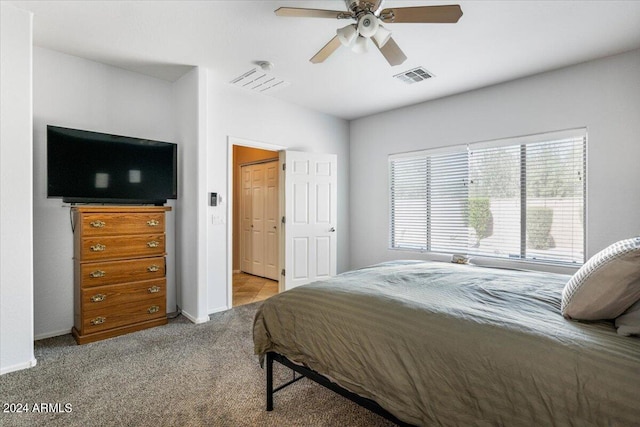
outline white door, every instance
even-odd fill
[[[280,275],[279,262],[279,252],[278,248],[279,240],[279,225],[280,221],[279,214],[279,189],[278,185],[279,179],[279,163],[275,161],[264,164],[265,172],[265,203],[264,226],[265,230],[264,263],[264,276],[273,280],[278,280]]]
[[[252,172],[252,216],[251,232],[252,269],[251,273],[260,276],[264,276],[264,198],[264,168],[260,165],[251,166]]]
[[[279,221],[278,161],[241,166],[241,171],[243,190],[241,204],[241,230],[242,234],[241,247],[241,270],[247,273],[275,280],[279,279],[278,227]]]
[[[281,249],[281,257],[284,261],[284,290],[332,276],[336,274],[337,220],[337,156],[333,154],[324,154],[290,151],[280,151],[280,168],[282,187],[284,194],[281,198],[281,210],[284,214],[284,218]]]
[[[252,240],[252,178],[252,169],[249,167],[242,167],[241,170],[242,192],[242,197],[240,201],[241,205],[241,243],[240,247],[241,265],[241,270],[248,273],[251,273],[253,268],[251,244]]]

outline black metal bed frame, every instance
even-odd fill
[[[414,427],[400,420],[383,408],[373,400],[360,396],[338,385],[319,373],[310,369],[292,362],[284,356],[274,352],[267,352],[266,357],[266,411],[273,411],[273,397],[274,393],[292,384],[305,377],[337,393],[363,407],[379,415],[401,427]],[[273,384],[273,362],[275,361],[293,370],[294,374],[293,379],[275,388]],[[296,371],[300,376],[295,375]]]

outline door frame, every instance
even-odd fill
[[[280,145],[240,138],[232,136],[227,136],[227,154],[227,211],[227,291],[227,306],[230,310],[233,306],[233,224],[234,220],[233,215],[233,176],[234,172],[233,155],[233,146],[235,145],[247,147],[274,151],[279,152],[288,148]],[[282,276],[279,276],[279,289],[283,289]],[[283,263],[284,259],[278,262]],[[279,216],[282,216],[280,211]]]

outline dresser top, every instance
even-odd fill
[[[100,206],[102,205],[88,205],[84,206],[73,206],[71,210],[82,213],[110,213],[114,212],[125,213],[152,213],[163,212],[172,210],[171,206],[142,206],[120,205],[117,206],[113,205]]]

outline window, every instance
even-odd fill
[[[586,129],[568,131],[549,133],[390,156],[390,247],[396,249],[469,254],[514,259],[564,263],[584,263],[584,232],[586,152]]]

